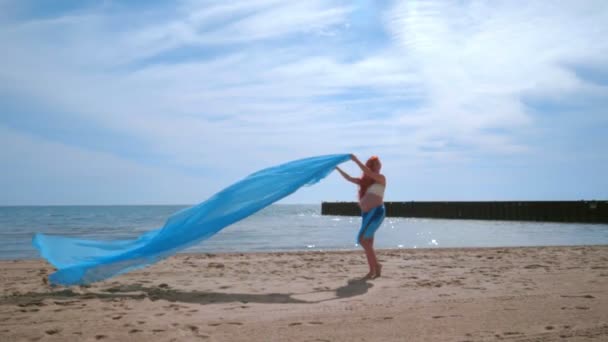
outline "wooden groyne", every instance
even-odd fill
[[[599,223],[608,223],[608,200],[597,201],[523,201],[459,202],[385,202],[387,217],[406,217],[429,218],[498,220],[539,221]],[[356,202],[322,202],[322,215],[358,216],[361,212]]]

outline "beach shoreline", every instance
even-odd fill
[[[54,268],[41,259],[0,260],[0,341],[127,341],[138,340],[161,341],[479,341],[497,340],[524,341],[599,341],[608,339],[608,245],[593,246],[493,247],[455,248],[382,249],[377,252],[383,265],[383,277],[368,281],[359,280],[368,270],[362,250],[178,254],[152,266],[87,286],[50,287],[42,281]]]

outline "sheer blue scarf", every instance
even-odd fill
[[[162,228],[145,233],[136,239],[107,241],[86,240],[74,238],[41,234],[36,234],[33,239],[33,244],[44,258],[57,268],[56,272],[50,275],[49,279],[52,284],[71,285],[91,283],[147,266],[210,237],[229,225],[247,217],[294,192],[303,186],[315,184],[329,174],[339,164],[350,159],[350,154],[340,154],[313,157],[299,160],[261,170],[226,188],[200,204],[177,212],[169,217]]]

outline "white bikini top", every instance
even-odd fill
[[[366,194],[374,194],[382,198],[383,198],[385,190],[385,185],[383,185],[378,183],[374,183],[367,189]]]

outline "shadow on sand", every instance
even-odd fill
[[[365,280],[359,279],[351,279],[343,286],[333,289],[307,293],[308,294],[335,292],[335,298],[312,301],[308,301],[294,298],[292,296],[302,294],[290,293],[270,293],[264,294],[232,293],[197,291],[184,291],[170,288],[166,285],[147,287],[137,284],[124,285],[103,289],[99,292],[85,292],[81,293],[75,292],[71,289],[65,289],[57,291],[43,292],[33,292],[11,295],[0,299],[0,305],[8,304],[17,305],[22,307],[31,306],[45,306],[43,300],[77,300],[98,299],[103,300],[126,299],[142,300],[147,298],[153,301],[158,300],[165,300],[171,302],[192,303],[204,305],[209,304],[237,302],[244,303],[284,303],[311,304],[364,295],[373,285]]]

